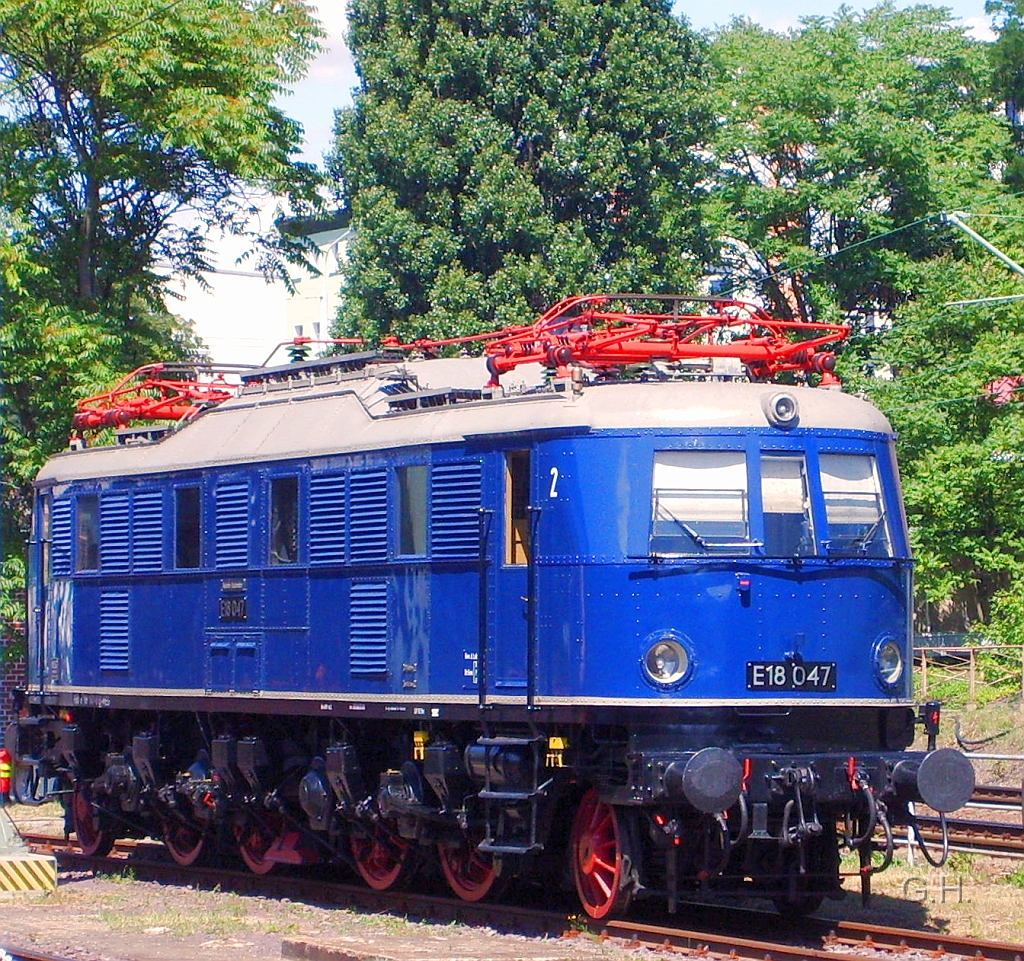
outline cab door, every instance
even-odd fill
[[[501,501],[488,542],[488,677],[487,690],[489,695],[527,698],[528,690],[528,650],[531,607],[528,601],[532,542],[535,535],[534,514],[531,505],[533,455],[530,449],[508,450],[501,454]]]

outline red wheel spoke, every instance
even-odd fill
[[[480,854],[470,840],[466,840],[459,847],[453,847],[443,844],[438,845],[438,855],[442,870],[449,887],[460,899],[471,902],[482,900],[490,894],[498,877],[497,872],[489,857]]]
[[[409,845],[396,836],[389,834],[386,828],[377,825],[372,836],[352,834],[350,838],[350,845],[358,872],[368,886],[375,890],[384,891],[395,886],[406,877],[410,851]]]
[[[623,865],[629,862],[629,849],[623,846],[630,836],[620,828],[619,815],[614,807],[601,801],[597,791],[592,789],[583,796],[577,808],[570,845],[571,863],[578,895],[585,911],[591,918],[602,919],[625,910],[632,896],[632,885],[623,882]]]

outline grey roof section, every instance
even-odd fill
[[[729,382],[632,382],[589,385],[577,395],[571,391],[526,393],[540,377],[540,370],[521,369],[503,377],[504,396],[412,411],[391,412],[385,390],[411,372],[417,378],[417,389],[483,387],[488,377],[482,358],[373,365],[361,374],[311,378],[304,382],[256,385],[154,443],[114,447],[99,447],[55,455],[42,469],[36,482],[45,485],[95,478],[166,473],[205,468],[461,442],[470,437],[565,430],[709,428],[766,428],[769,424],[762,404],[776,393],[789,392],[799,401],[799,428],[850,430],[892,434],[886,417],[867,402],[839,391]]]

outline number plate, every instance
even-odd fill
[[[747,662],[746,669],[747,690],[794,691],[834,691],[836,687],[836,666],[834,662]]]
[[[219,620],[222,622],[243,622],[247,620],[247,602],[245,596],[229,596],[219,598]]]

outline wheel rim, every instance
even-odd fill
[[[382,891],[395,886],[403,877],[409,859],[410,847],[406,842],[379,826],[373,829],[372,833],[362,834],[354,833],[350,835],[350,845],[358,872],[368,886],[375,890]]]
[[[205,843],[205,833],[198,828],[181,820],[171,818],[164,824],[164,842],[173,860],[181,866],[189,866],[195,863],[202,854]]]
[[[112,834],[102,826],[102,816],[93,805],[91,788],[87,784],[81,783],[75,787],[72,799],[72,816],[75,833],[80,847],[85,856],[102,856],[109,852],[114,840]]]
[[[250,816],[234,829],[240,855],[251,872],[258,875],[264,875],[273,870],[278,862],[268,859],[266,855],[280,833],[272,824],[266,822],[267,814],[260,817]]]
[[[490,855],[483,854],[467,841],[458,846],[450,847],[442,844],[438,845],[438,854],[442,870],[449,887],[460,899],[470,902],[478,901],[486,897],[491,891],[498,876]]]
[[[592,918],[601,919],[626,909],[632,892],[621,887],[623,869],[625,836],[621,829],[615,808],[599,800],[596,790],[590,790],[581,800],[575,816],[571,845],[573,874],[578,894],[585,911]]]

